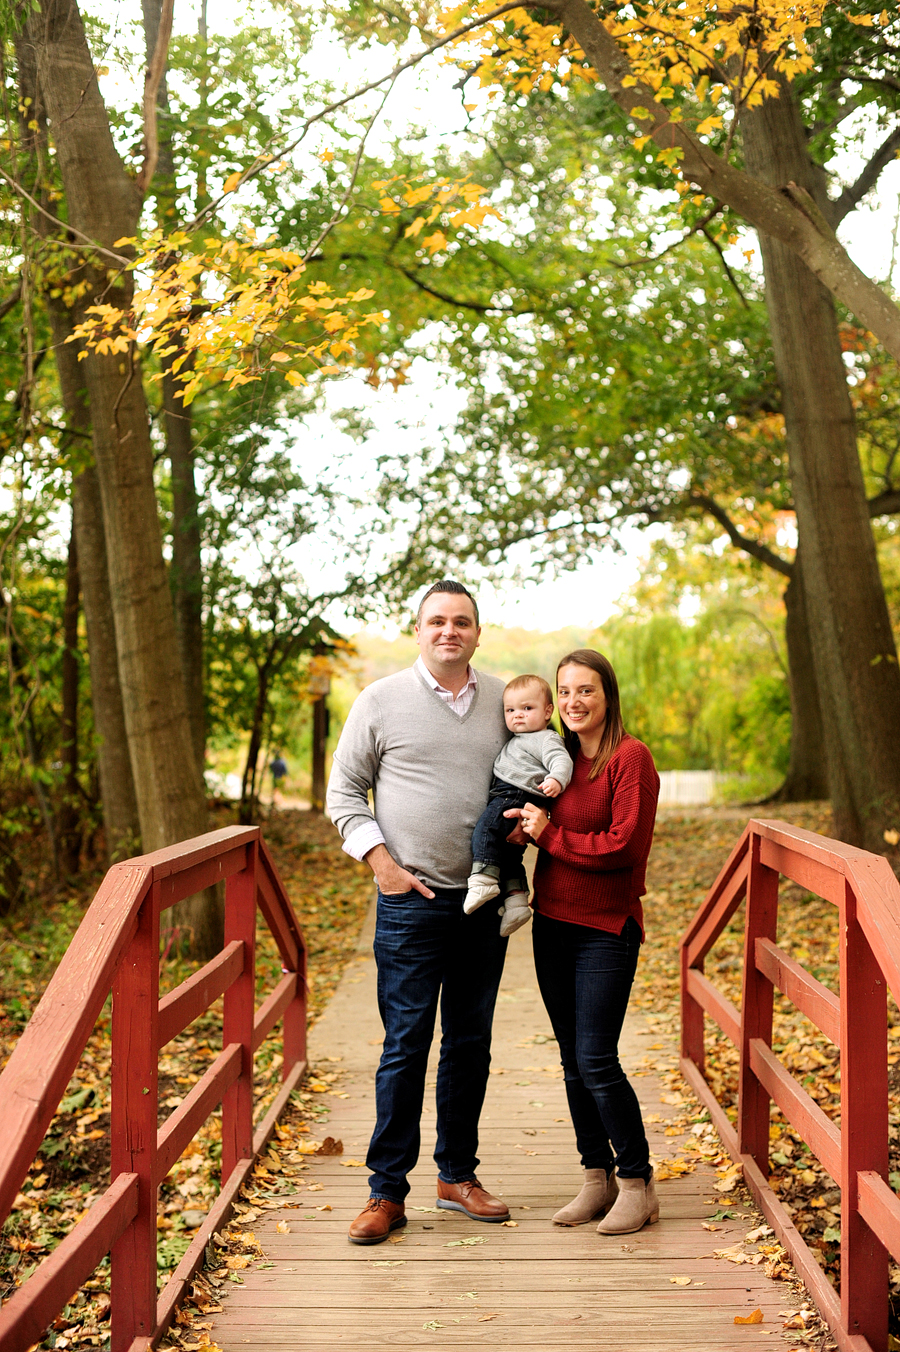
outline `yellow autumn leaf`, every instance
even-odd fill
[[[337,1162],[344,1167],[359,1167],[361,1168],[366,1167],[365,1162],[354,1159],[342,1159]]]
[[[276,1225],[276,1231],[280,1234],[290,1234],[291,1232],[289,1224],[283,1220],[279,1220]]]
[[[404,238],[414,238],[420,233],[425,223],[424,217],[418,217],[414,222],[405,229],[404,234]]]
[[[299,372],[294,371],[290,371],[285,374],[286,382],[294,387],[306,386],[308,382]],[[305,1151],[302,1153],[315,1153]]]
[[[696,128],[697,135],[707,135],[719,128],[723,125],[723,118],[718,115],[714,115],[708,117],[698,124]]]
[[[235,171],[224,182],[222,191],[223,195],[235,191],[240,181],[242,175],[241,171]]]
[[[447,247],[447,237],[442,231],[438,230],[428,236],[423,238],[423,242],[432,255],[438,251]]]
[[[291,354],[283,351],[272,354],[271,360],[277,362],[287,362],[292,359]]]
[[[326,164],[334,160],[334,152],[329,149],[326,149],[319,153],[318,158]]]
[[[734,1316],[734,1323],[737,1325],[754,1325],[763,1323],[763,1314],[761,1308],[756,1308],[749,1316]]]

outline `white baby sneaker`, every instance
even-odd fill
[[[487,902],[498,896],[500,892],[499,880],[488,874],[471,874],[468,880],[468,890],[463,907],[465,914],[471,914]]]

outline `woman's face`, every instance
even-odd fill
[[[607,702],[599,673],[586,666],[571,664],[559,669],[557,680],[558,707],[563,724],[582,738],[600,735],[604,725],[607,711]]]

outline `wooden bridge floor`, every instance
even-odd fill
[[[312,1038],[311,1061],[341,1056],[341,1097],[327,1097],[331,1110],[327,1133],[343,1139],[344,1156],[315,1159],[303,1178],[298,1202],[267,1213],[253,1227],[274,1268],[244,1270],[242,1286],[230,1285],[210,1336],[226,1352],[288,1352],[312,1349],[437,1348],[596,1349],[636,1352],[727,1352],[783,1346],[778,1335],[792,1295],[784,1284],[767,1280],[760,1267],[715,1259],[711,1250],[740,1243],[756,1217],[726,1221],[714,1236],[700,1225],[719,1206],[712,1167],[700,1163],[695,1173],[660,1184],[661,1222],[631,1237],[603,1238],[590,1225],[569,1231],[553,1228],[549,1217],[578,1190],[580,1173],[553,1044],[533,1041],[551,1031],[535,984],[528,928],[512,940],[495,1021],[494,1068],[482,1122],[481,1179],[508,1201],[516,1228],[474,1223],[460,1214],[434,1211],[435,1171],[430,1155],[434,1134],[434,1104],[425,1105],[422,1160],[412,1177],[408,1225],[398,1242],[365,1248],[348,1244],[345,1230],[367,1199],[366,1171],[340,1161],[363,1160],[373,1119],[373,1076],[381,1044],[369,931]],[[647,1052],[646,1024],[639,1014],[628,1020],[623,1048],[625,1065],[635,1065]],[[634,1081],[646,1113],[670,1119],[674,1110],[660,1101],[660,1081],[652,1074]],[[660,1157],[674,1156],[678,1138],[665,1137],[665,1120],[651,1126],[651,1149]],[[762,1309],[764,1323],[736,1327],[734,1317]],[[277,1233],[278,1221],[287,1221],[290,1233]]]

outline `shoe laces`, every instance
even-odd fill
[[[370,1198],[363,1212],[376,1212],[389,1204],[389,1199],[383,1198]]]

